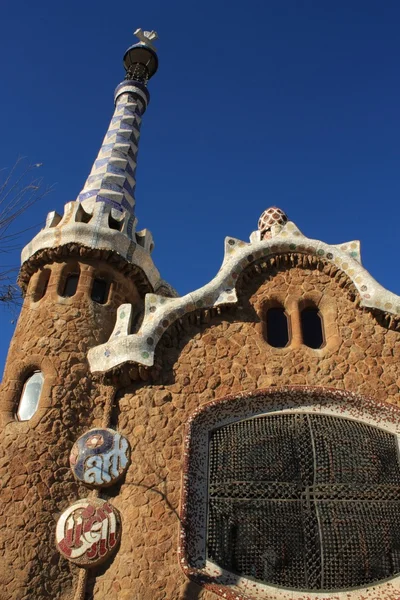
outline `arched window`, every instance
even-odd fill
[[[303,343],[309,347],[315,349],[321,348],[324,344],[323,322],[321,312],[315,307],[306,307],[301,312],[301,322]]]
[[[289,328],[288,319],[285,310],[281,305],[277,307],[272,307],[267,310],[266,319],[266,336],[268,344],[277,348],[282,348],[288,345],[289,339]]]
[[[25,421],[30,420],[37,410],[42,389],[44,380],[43,374],[39,371],[37,371],[30,376],[25,382],[22,393],[17,412],[17,417],[19,421]]]
[[[79,273],[72,273],[67,276],[62,294],[63,297],[73,297],[76,293],[79,280]]]
[[[91,299],[100,304],[106,304],[108,297],[108,292],[109,286],[107,281],[99,278],[94,278],[91,294]]]
[[[39,274],[37,278],[36,285],[33,294],[32,298],[34,302],[36,302],[43,298],[46,293],[51,273],[52,270],[44,268]]]

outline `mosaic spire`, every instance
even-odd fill
[[[77,199],[87,205],[93,202],[101,202],[109,205],[120,212],[126,211],[133,216],[135,204],[136,170],[139,138],[142,117],[147,107],[150,97],[147,87],[147,83],[157,70],[158,60],[154,46],[152,42],[158,37],[155,31],[148,32],[137,29],[134,34],[141,40],[126,50],[123,61],[126,73],[125,79],[115,90],[115,110],[98,155],[83,189]]]

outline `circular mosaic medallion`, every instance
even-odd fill
[[[56,532],[56,542],[59,552],[66,558],[82,567],[92,567],[104,561],[115,551],[121,535],[121,525],[119,513],[114,507],[104,500],[95,498],[91,499],[83,499],[76,502],[63,512],[57,523]]]
[[[70,457],[70,464],[75,477],[80,481],[92,487],[106,487],[114,484],[125,472],[128,466],[130,457],[130,447],[126,438],[117,432],[111,429],[92,429],[87,432],[78,439],[71,450]]]

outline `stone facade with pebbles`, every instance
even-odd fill
[[[147,82],[157,69],[153,32],[136,31],[141,42],[129,48],[124,58],[127,79],[117,88],[117,110],[79,202],[67,203],[63,217],[51,212],[44,228],[24,250],[19,282],[26,297],[10,348],[0,394],[0,518],[0,599],[111,600],[339,600],[397,600],[400,596],[400,456],[400,298],[383,288],[362,268],[358,241],[334,246],[306,238],[280,208],[266,209],[248,243],[227,237],[223,265],[213,281],[181,298],[160,276],[150,257],[153,245],[150,232],[136,232],[134,185],[139,127],[149,99]]]
[[[182,525],[182,482],[187,426],[195,411],[213,401],[250,395],[261,390],[278,390],[283,386],[313,386],[351,392],[400,407],[400,382],[398,366],[400,355],[400,338],[398,322],[387,328],[384,313],[378,314],[360,307],[360,298],[350,280],[323,260],[291,254],[268,262],[261,261],[244,271],[238,284],[239,300],[236,307],[222,308],[213,313],[199,309],[177,323],[162,337],[156,352],[156,364],[163,368],[148,374],[148,380],[144,382],[135,369],[121,370],[115,378],[126,380],[126,388],[119,391],[116,403],[115,425],[130,441],[134,458],[125,480],[113,502],[124,517],[124,532],[120,549],[110,567],[91,581],[95,598],[131,599],[132,589],[143,599],[216,599],[218,595],[198,585],[199,575],[192,571],[193,582],[188,580],[180,564],[179,543]],[[319,306],[326,324],[326,345],[320,349],[307,348],[297,337],[285,348],[272,348],[265,339],[265,312],[269,302],[279,298],[294,321],[303,304],[311,299]],[[340,597],[302,594],[301,598],[336,598]],[[254,598],[235,591],[231,598]],[[210,579],[206,586],[216,589],[219,585]],[[370,594],[364,598],[392,598],[396,596],[374,596]],[[129,375],[138,378],[128,384]],[[271,599],[281,596],[256,596]],[[222,596],[229,589],[222,587]],[[264,410],[269,411],[267,399]]]

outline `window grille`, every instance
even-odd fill
[[[211,432],[209,445],[208,558],[232,572],[270,584],[301,590],[337,590],[366,585],[391,577],[400,572],[400,470],[397,437],[371,425],[339,417],[317,414],[294,413],[258,417],[228,425]]]

